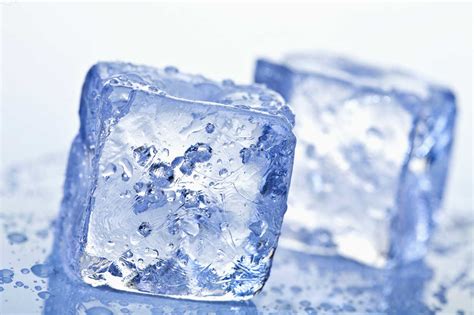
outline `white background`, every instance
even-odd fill
[[[78,110],[81,85],[88,67],[99,60],[121,60],[160,66],[175,65],[185,72],[200,73],[215,79],[231,78],[242,83],[251,81],[255,58],[259,56],[278,57],[285,52],[322,49],[351,55],[378,64],[396,65],[408,68],[453,88],[458,97],[459,113],[456,144],[449,187],[448,206],[452,209],[472,210],[472,153],[472,4],[360,4],[291,4],[249,3],[229,5],[217,2],[205,4],[81,4],[24,4],[12,3],[1,6],[1,87],[1,157],[3,166],[34,158],[48,153],[67,150],[78,128]]]

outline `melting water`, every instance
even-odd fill
[[[25,234],[21,233],[18,233],[15,232],[8,234],[7,237],[10,242],[13,243],[17,244],[26,242],[28,238],[27,237]]]
[[[38,277],[43,278],[48,278],[53,272],[53,266],[49,264],[36,264],[31,267],[31,269],[32,273]]]
[[[444,218],[425,260],[391,272],[372,269],[350,261],[338,258],[314,256],[279,248],[276,253],[270,278],[262,292],[249,302],[235,303],[213,303],[185,301],[120,292],[108,289],[96,288],[71,280],[65,275],[57,261],[56,253],[53,247],[53,224],[61,196],[62,175],[66,155],[57,155],[38,160],[33,164],[22,165],[3,171],[1,183],[0,236],[3,245],[0,260],[0,313],[89,314],[95,315],[112,314],[212,313],[223,314],[284,313],[328,314],[341,313],[376,313],[385,312],[397,314],[470,313],[474,310],[469,308],[474,294],[473,254],[470,238],[474,229],[473,221],[469,217],[469,212],[461,213],[447,212],[450,216]]]

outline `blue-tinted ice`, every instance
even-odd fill
[[[250,298],[261,289],[267,279],[285,211],[294,155],[293,115],[279,95],[258,85],[241,86],[227,80],[217,83],[198,76],[182,74],[171,66],[163,70],[121,63],[99,63],[89,71],[83,89],[80,111],[81,127],[70,152],[61,221],[63,239],[61,243],[63,260],[71,274],[94,286],[107,286],[121,290],[181,298],[217,300],[238,300]]]
[[[380,69],[346,59],[322,54],[294,54],[278,64],[267,60],[258,60],[255,81],[264,84],[282,94],[292,107],[297,117],[295,132],[298,138],[292,187],[290,192],[289,207],[283,230],[282,244],[321,254],[339,254],[375,266],[412,261],[422,256],[433,225],[433,212],[439,207],[443,193],[453,136],[453,129],[456,111],[454,94],[449,90],[400,71]]]

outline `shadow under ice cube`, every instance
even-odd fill
[[[279,95],[260,86],[239,86],[230,81],[217,83],[199,76],[185,75],[170,67],[163,70],[121,63],[99,63],[89,71],[83,89],[80,111],[81,127],[70,152],[62,211],[61,238],[62,258],[69,273],[94,286],[107,286],[121,290],[190,299],[238,300],[250,298],[261,289],[269,275],[272,257],[276,247],[286,206],[294,154],[293,115]]]
[[[378,267],[415,260],[423,256],[427,240],[433,227],[433,212],[439,207],[443,192],[453,137],[453,129],[456,111],[454,94],[449,90],[400,71],[380,69],[341,58],[320,54],[294,54],[278,64],[267,60],[258,60],[254,81],[264,84],[278,92],[289,102],[296,115],[295,133],[298,139],[295,155],[294,175],[289,200],[289,208],[283,229],[281,244],[320,254],[338,254]]]

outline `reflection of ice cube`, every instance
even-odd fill
[[[51,296],[45,301],[44,314],[86,314],[100,311],[105,314],[125,313],[154,314],[210,313],[223,314],[299,313],[315,314],[318,309],[326,313],[380,313],[391,312],[403,314],[416,310],[425,313],[429,308],[424,302],[427,283],[433,277],[433,272],[422,263],[413,264],[406,268],[402,268],[392,271],[379,270],[337,257],[327,257],[312,255],[280,248],[276,253],[272,273],[264,290],[264,294],[260,294],[250,301],[225,303],[184,301],[126,293],[95,288],[70,280],[59,266],[54,274],[49,277],[47,289]],[[307,281],[310,279],[317,279],[317,281]]]
[[[295,140],[292,132],[293,116],[278,94],[258,86],[239,86],[228,81],[216,83],[200,77],[182,74],[172,67],[163,70],[117,63],[105,63],[94,66],[89,72],[84,85],[81,106],[81,128],[71,150],[63,206],[64,261],[71,271],[93,286],[105,285],[122,290],[193,299],[237,300],[249,298],[261,289],[268,275],[286,207],[286,202],[292,168]],[[257,236],[253,231],[254,222],[262,222],[269,227]]]
[[[125,314],[129,313],[134,314],[171,314],[196,313],[237,314],[256,314],[257,312],[254,304],[250,301],[218,303],[214,302],[206,302],[184,301],[172,299],[132,294],[117,291],[94,288],[84,284],[73,281],[65,275],[61,267],[58,266],[55,274],[48,281],[48,291],[51,296],[45,301],[43,313],[47,315],[66,314]]]
[[[433,212],[440,206],[453,136],[453,129],[456,110],[454,97],[451,91],[399,71],[379,69],[332,56],[314,54],[310,55],[292,55],[280,64],[264,60],[258,61],[255,80],[281,93],[292,106],[296,116],[295,132],[298,138],[293,178],[282,244],[317,253],[338,254],[375,266],[383,266],[390,262],[407,262],[421,257],[432,228]],[[329,231],[333,242],[330,246],[321,246],[314,240],[319,230]]]

